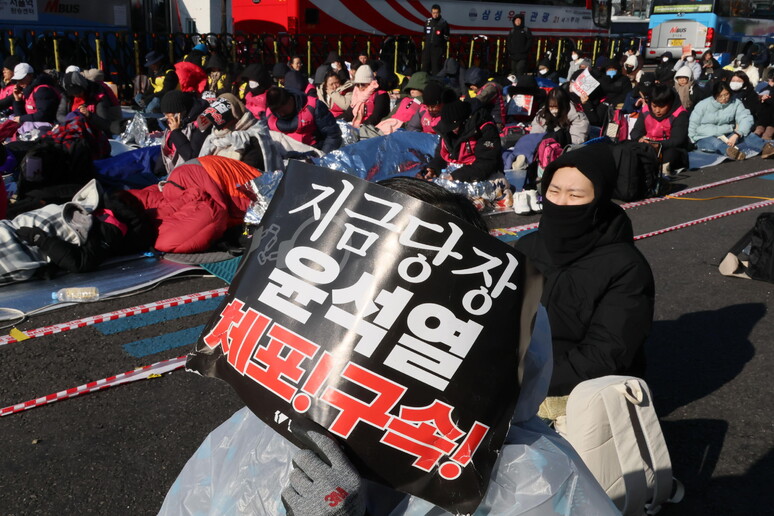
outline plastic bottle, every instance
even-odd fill
[[[63,288],[55,292],[52,292],[52,299],[61,302],[85,302],[98,300],[100,295],[97,287],[74,287],[70,288]]]

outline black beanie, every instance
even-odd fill
[[[598,143],[586,145],[578,149],[565,153],[548,165],[543,174],[541,182],[544,196],[550,184],[553,175],[560,167],[575,167],[594,184],[595,202],[611,201],[616,184],[618,174],[613,155],[608,144]]]
[[[441,118],[435,127],[437,134],[444,134],[452,131],[461,126],[470,115],[472,111],[470,103],[457,100],[443,106],[441,113]]]
[[[21,63],[20,57],[14,55],[10,55],[4,59],[3,64],[3,68],[13,70],[15,66]]]
[[[160,109],[162,113],[175,113],[188,114],[193,106],[193,99],[190,95],[179,90],[173,90],[166,93],[162,98],[160,102]]]
[[[284,79],[285,75],[289,69],[285,63],[277,63],[273,66],[271,74],[275,80]]]
[[[433,106],[441,103],[442,99],[443,89],[443,85],[436,81],[429,81],[425,87],[423,91],[423,103],[428,106]]]

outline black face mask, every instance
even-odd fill
[[[596,201],[581,205],[557,205],[544,197],[543,202],[543,213],[539,225],[540,235],[555,266],[563,266],[572,262],[586,254],[592,249],[602,235],[596,227],[598,208]]]

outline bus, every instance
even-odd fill
[[[438,3],[442,8],[442,16],[449,24],[451,33],[500,36],[506,35],[512,27],[512,19],[519,14],[524,14],[525,24],[535,36],[586,37],[607,34],[608,30],[597,25],[592,17],[592,4],[603,0],[538,0],[521,2],[460,0],[232,0],[233,32],[260,33],[410,35],[422,34],[432,5]]]
[[[771,0],[758,1],[748,0],[653,0],[647,36],[645,57],[649,60],[656,59],[666,52],[675,58],[679,58],[685,50],[689,49],[702,53],[708,50],[712,51],[721,64],[726,64],[750,44],[767,45],[774,42],[774,13]]]

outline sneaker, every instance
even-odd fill
[[[661,165],[661,175],[665,177],[667,177],[671,175],[671,166],[669,162],[666,162]]]
[[[513,209],[516,214],[523,215],[528,215],[531,211],[527,193],[526,191],[516,192],[518,193],[513,194]]]
[[[766,143],[763,147],[761,152],[761,156],[764,160],[774,155],[774,144],[770,143]]]
[[[522,170],[526,168],[526,158],[525,156],[520,154],[516,158],[512,166],[513,170]]]
[[[526,192],[529,206],[530,210],[535,213],[542,213],[542,200],[538,196],[537,190],[530,190]]]
[[[746,159],[746,154],[740,150],[735,146],[733,147],[728,147],[725,154],[733,160],[738,160],[740,161]]]

